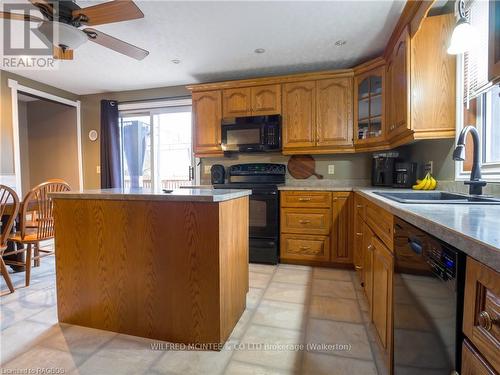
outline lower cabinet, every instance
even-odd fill
[[[380,340],[381,345],[385,352],[387,362],[391,363],[392,326],[392,297],[393,291],[394,257],[392,252],[378,238],[374,236],[371,241],[371,251],[373,252],[372,269],[373,284],[372,297],[372,319]]]
[[[500,368],[500,273],[469,257],[467,259],[464,299],[463,331],[469,342],[468,347],[464,346],[465,354],[462,359],[462,374],[499,374]]]
[[[461,375],[498,375],[466,339],[462,346],[462,362]]]
[[[373,281],[373,245],[371,244],[374,233],[366,223],[363,223],[363,247],[362,251],[363,255],[363,270],[364,290],[369,304],[370,310],[370,317],[372,317]]]
[[[336,264],[352,264],[353,260],[352,247],[352,217],[353,213],[352,204],[352,192],[302,191],[281,191],[280,224],[280,257],[282,262],[323,265]]]

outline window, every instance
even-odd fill
[[[191,117],[191,99],[162,102],[119,104],[120,119],[123,187],[139,187],[161,189],[174,189],[179,187],[193,184],[195,177],[194,160],[192,150]]]
[[[457,117],[457,136],[463,127],[467,125],[475,125],[480,134],[481,140],[482,175],[484,180],[494,182],[500,182],[500,85],[488,82],[488,2],[480,0],[467,1],[466,16],[476,32],[476,45],[457,60],[458,66],[458,95],[457,102],[458,108],[464,107]],[[462,180],[468,179],[472,164],[472,150],[469,146],[467,150],[466,161],[456,163],[456,180]],[[467,143],[472,141],[468,138]]]

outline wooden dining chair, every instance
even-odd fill
[[[25,248],[7,253],[5,255],[15,254],[26,250],[26,258],[25,263],[10,260],[5,263],[26,267],[26,286],[29,286],[31,270],[31,261],[38,265],[40,258],[53,254],[54,250],[40,249],[40,242],[54,238],[53,200],[49,196],[50,193],[57,192],[69,191],[70,187],[64,180],[58,179],[51,179],[35,187],[26,194],[20,207],[20,231],[9,237],[9,240],[24,245]],[[36,225],[30,224],[28,227],[26,219],[28,211],[36,211],[35,221]]]
[[[3,257],[4,252],[7,248],[7,240],[12,229],[13,225],[18,213],[20,204],[19,199],[15,191],[11,188],[4,185],[0,185],[0,219],[4,216],[8,216],[7,220],[3,222],[0,234],[0,267],[1,273],[11,293],[13,293],[15,289],[8,273]]]

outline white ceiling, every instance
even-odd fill
[[[214,2],[208,1],[200,2],[146,1],[135,1],[145,15],[144,19],[99,26],[97,29],[151,51],[144,61],[137,61],[90,42],[83,45],[75,51],[75,60],[61,62],[58,71],[16,71],[21,75],[78,94],[129,90],[279,74],[350,67],[380,53],[387,42],[405,3],[397,0],[363,1],[274,1],[262,2],[246,1]],[[88,1],[76,1],[82,7],[98,3]],[[347,44],[342,47],[335,47],[336,40],[346,40]],[[263,48],[267,51],[263,54],[253,53],[256,48]],[[181,60],[180,64],[172,64],[173,59]]]

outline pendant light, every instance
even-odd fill
[[[469,50],[474,41],[475,31],[465,16],[465,0],[458,0],[458,10],[460,19],[457,22],[452,35],[449,47],[448,48],[446,53],[456,55],[461,54]]]

